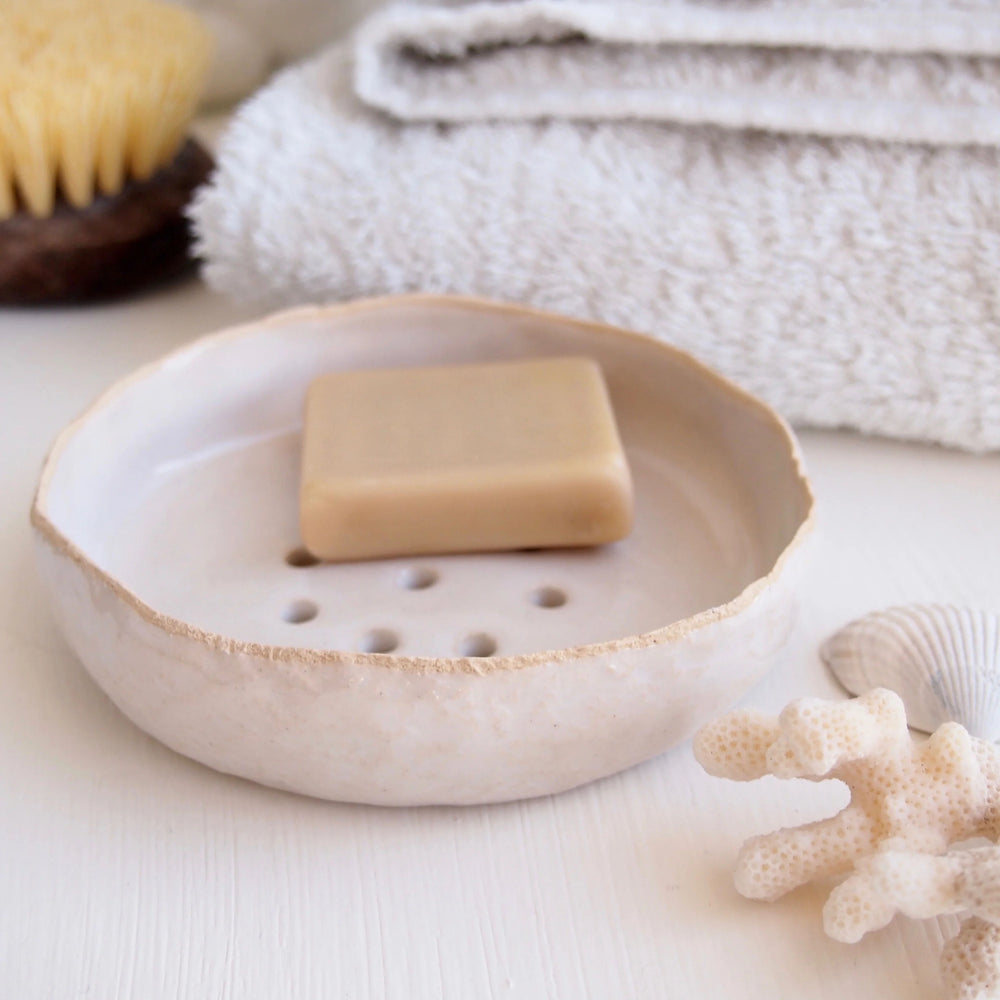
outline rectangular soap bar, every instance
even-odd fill
[[[317,377],[309,386],[306,403],[299,519],[303,543],[317,558],[331,561],[436,553],[601,544],[625,537],[632,523],[632,484],[602,372],[593,360],[578,356],[405,369],[341,371]]]

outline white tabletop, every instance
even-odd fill
[[[102,308],[0,312],[0,834],[0,998],[272,998],[681,998],[931,998],[939,995],[938,952],[955,921],[897,921],[853,947],[825,938],[819,913],[826,892],[807,887],[774,904],[748,903],[733,890],[730,873],[739,844],[750,835],[828,815],[847,799],[842,786],[772,780],[740,785],[705,776],[684,745],[631,771],[556,797],[492,807],[391,810],[308,800],[214,773],[163,748],[124,719],[88,677],[58,634],[34,568],[28,509],[41,460],[54,434],[109,382],[180,343],[249,315],[192,282],[141,299]],[[831,630],[865,611],[897,603],[927,600],[1000,607],[1000,456],[981,457],[836,433],[800,435],[821,505],[821,537],[803,595],[803,613],[786,653],[744,702],[774,710],[798,695],[840,695],[817,658],[817,645]]]

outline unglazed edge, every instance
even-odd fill
[[[140,368],[108,388],[57,436],[44,462],[30,512],[31,525],[54,552],[69,558],[91,581],[107,587],[146,622],[168,634],[200,643],[215,651],[305,666],[328,664],[371,665],[417,673],[465,673],[481,675],[641,649],[672,642],[706,626],[733,618],[751,606],[763,591],[777,581],[794,553],[800,549],[816,527],[816,503],[797,441],[787,423],[766,403],[679,348],[639,333],[608,324],[586,321],[529,307],[464,296],[412,294],[358,300],[340,305],[296,307],[204,336]],[[48,488],[61,455],[81,427],[128,388],[186,354],[207,345],[241,337],[249,331],[284,325],[299,319],[335,317],[392,306],[425,304],[483,309],[572,324],[580,329],[598,330],[638,340],[676,356],[724,391],[751,406],[781,432],[807,505],[806,514],[792,538],[767,574],[754,580],[730,601],[646,633],[554,650],[492,657],[427,657],[261,644],[207,631],[155,610],[108,572],[99,567],[53,523],[46,512]]]

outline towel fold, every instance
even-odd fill
[[[240,109],[220,144],[217,173],[191,208],[208,282],[229,294],[270,307],[419,290],[484,295],[614,323],[656,335],[691,352],[767,400],[798,425],[839,426],[980,450],[1000,448],[1000,151],[995,148],[888,144],[861,140],[811,138],[629,121],[586,123],[559,120],[454,126],[401,124],[361,103],[354,90],[351,51],[340,47],[303,66],[287,70]]]
[[[450,122],[547,119],[664,121],[811,134],[950,144],[1000,144],[1000,13],[995,0],[635,0],[504,0],[500,2],[439,2],[395,5],[369,19],[358,38],[355,85],[363,101],[402,119]]]

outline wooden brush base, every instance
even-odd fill
[[[0,223],[0,305],[26,305],[85,302],[122,296],[177,277],[195,265],[190,253],[192,237],[183,211],[195,189],[206,180],[214,164],[207,152],[193,140],[188,140],[173,161],[144,182],[130,182],[118,195],[99,198],[83,210],[61,203],[51,217],[41,219],[24,212]]]

